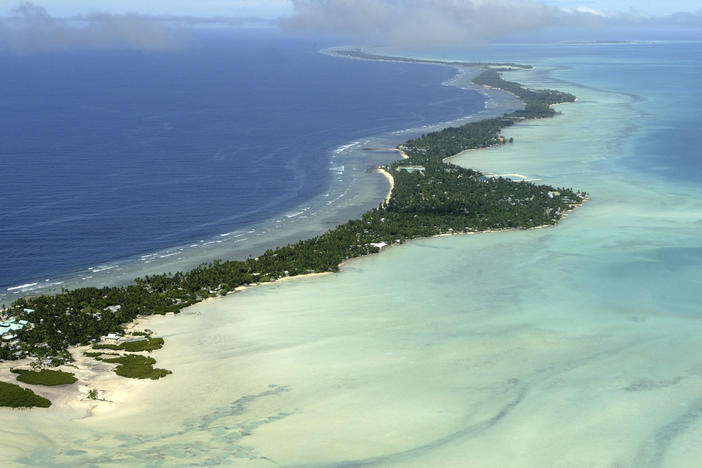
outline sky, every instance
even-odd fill
[[[700,10],[702,3],[700,0],[589,0],[578,1],[576,0],[551,0],[546,3],[558,6],[573,8],[579,7],[590,8],[601,12],[610,13],[632,10],[636,10],[646,14],[657,15],[667,15],[678,12],[691,12]]]
[[[43,6],[52,16],[69,16],[93,13],[138,13],[152,15],[217,16],[253,16],[271,18],[291,14],[294,8],[292,0],[39,0],[34,3]],[[688,12],[699,11],[702,7],[700,0],[547,0],[543,3],[568,8],[589,8],[600,12],[609,13],[633,10],[652,15],[665,15],[683,11]],[[19,0],[0,0],[0,15],[5,15],[19,4]],[[466,3],[459,0],[455,3]]]
[[[330,35],[360,46],[384,46],[420,49],[481,46],[502,40],[511,41],[587,39],[607,40],[638,39],[639,31],[667,31],[668,36],[657,39],[702,37],[702,2],[696,0],[420,0],[0,0],[0,50],[25,53],[82,48],[100,49],[179,50],[192,26],[259,26],[276,27],[286,33]],[[678,31],[686,31],[687,37],[679,36]]]

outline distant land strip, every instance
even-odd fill
[[[500,63],[490,62],[477,62],[451,61],[427,59],[422,59],[388,55],[375,54],[356,48],[332,48],[326,50],[329,54],[343,57],[360,59],[364,60],[387,61],[410,63],[446,65],[452,66],[473,67],[505,67],[517,69],[532,69],[534,66],[520,64],[509,62]]]

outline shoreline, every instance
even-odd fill
[[[476,62],[454,61],[415,58],[392,55],[380,55],[364,51],[363,49],[351,46],[336,46],[323,49],[320,52],[324,54],[349,59],[373,61],[421,64],[430,65],[449,66],[459,68],[488,68],[506,70],[529,70],[535,68],[531,65],[526,65],[510,62]]]
[[[60,367],[75,372],[79,380],[76,384],[67,385],[62,388],[47,390],[39,386],[27,386],[41,395],[53,394],[52,402],[56,408],[81,407],[85,409],[87,417],[108,411],[103,403],[109,403],[111,408],[117,408],[123,396],[133,394],[134,387],[145,388],[149,381],[124,378],[116,375],[113,371],[115,365],[98,362],[86,362],[89,358],[83,354],[90,346],[69,347],[74,362]],[[405,242],[446,236],[477,234],[536,229],[555,226],[567,218],[569,213],[581,206],[587,199],[577,206],[567,211],[556,223],[523,228],[490,229],[478,231],[452,232],[413,238]],[[207,302],[258,286],[297,279],[329,275],[334,272],[316,272],[312,273],[280,277],[267,282],[253,283],[238,287],[224,295],[207,298],[199,302]],[[394,176],[385,168],[377,167],[374,170],[384,176],[390,185],[388,193],[384,200],[385,205],[390,201],[395,184]],[[80,404],[87,398],[79,398],[77,404],[75,396],[87,395],[87,389],[91,387],[103,392],[105,400],[87,400],[89,404]],[[386,248],[397,244],[391,243],[375,252],[346,259],[338,265],[340,270],[347,263],[371,255],[382,253]],[[124,325],[126,329],[133,329],[145,321],[150,321],[156,316],[150,315],[140,317]],[[411,159],[401,146],[397,148],[382,149],[398,152],[404,160]],[[465,150],[441,160],[443,163],[468,151],[491,148],[491,146]],[[6,361],[1,364],[8,364],[10,368],[22,366],[19,361]],[[133,389],[128,392],[125,387]],[[6,380],[3,374],[0,379]],[[476,85],[477,88],[485,85]]]
[[[85,419],[95,416],[107,416],[114,411],[119,409],[124,400],[139,392],[144,391],[155,381],[121,377],[114,373],[115,364],[94,361],[83,353],[92,349],[90,345],[68,348],[74,359],[72,363],[60,366],[56,369],[74,373],[79,380],[75,384],[53,387],[30,385],[15,381],[8,369],[28,365],[31,360],[27,358],[21,361],[0,361],[0,380],[33,390],[36,394],[52,400],[52,407],[44,411],[59,411],[66,410],[83,411],[84,415],[75,419]],[[347,259],[339,264],[339,272],[318,272],[292,276],[287,276],[268,282],[256,283],[240,286],[223,296],[211,297],[185,308],[181,312],[199,304],[218,301],[244,291],[260,287],[271,286],[298,280],[306,280],[343,273],[343,266],[368,257],[381,254],[390,248],[417,241],[454,236],[466,236],[536,230],[556,227],[566,220],[570,214],[583,207],[585,202],[590,201],[589,197],[580,204],[564,213],[560,220],[554,225],[547,224],[526,228],[491,229],[480,231],[453,232],[415,238],[402,243],[389,244],[377,252]],[[155,315],[140,317],[126,324],[125,329],[130,330],[139,327],[152,329],[152,325],[143,326],[157,319],[176,318],[177,314],[171,312],[160,316]],[[88,399],[88,392],[91,388],[97,390],[102,398],[96,399]],[[151,352],[131,353],[157,357],[158,350]],[[380,168],[389,178],[393,177],[386,171]],[[389,201],[394,183],[387,198]]]
[[[403,160],[404,159],[410,159],[410,156],[406,154],[404,150],[401,148],[388,148],[387,151],[394,151],[399,153]]]
[[[216,233],[203,241],[195,241],[147,251],[133,256],[119,257],[65,272],[15,281],[0,289],[0,302],[8,305],[19,298],[57,294],[62,288],[71,289],[86,287],[121,286],[131,284],[136,277],[193,269],[203,262],[209,262],[219,259],[234,259],[258,255],[268,249],[307,238],[325,232],[332,222],[342,223],[376,206],[375,201],[363,200],[365,208],[358,210],[356,214],[349,213],[355,206],[337,206],[325,213],[329,199],[320,194],[311,199],[301,202],[290,211],[304,212],[305,216],[314,220],[314,228],[309,228],[301,222],[303,217],[289,217],[283,214],[241,227],[232,232],[220,234]],[[503,101],[498,98],[496,107],[482,109],[475,113],[416,127],[404,128],[366,136],[340,145],[336,148],[346,148],[360,140],[374,140],[371,145],[379,144],[378,148],[356,148],[347,153],[358,167],[354,169],[352,164],[345,163],[347,173],[356,172],[349,183],[338,188],[339,194],[346,195],[345,200],[352,197],[347,194],[349,188],[357,192],[375,184],[369,181],[359,182],[357,176],[368,170],[367,157],[360,150],[398,152],[403,159],[410,158],[401,149],[381,146],[402,143],[408,137],[461,124],[466,121],[481,120],[501,115],[516,108],[512,102]],[[464,72],[466,68],[445,64],[458,72],[447,81],[453,80]],[[480,92],[484,87],[476,85],[467,88],[457,84],[451,86],[457,89],[472,89]],[[486,102],[492,102],[496,97],[484,94]],[[386,164],[392,161],[375,160],[371,164]],[[313,204],[320,205],[304,211]],[[330,56],[336,55],[319,51]],[[330,154],[330,164],[334,154]],[[420,66],[424,62],[415,62]],[[436,62],[435,66],[444,65]],[[244,243],[250,247],[243,247]],[[508,94],[498,90],[502,94]]]
[[[14,374],[9,372],[10,368],[29,366],[31,359],[27,358],[17,361],[0,361],[0,380],[33,390],[36,394],[51,400],[52,406],[47,409],[29,409],[36,411],[79,411],[83,413],[72,419],[82,420],[96,416],[107,416],[114,411],[119,409],[125,400],[157,383],[149,379],[137,379],[118,376],[114,371],[117,365],[93,360],[83,353],[92,351],[91,345],[68,348],[75,361],[59,366],[54,369],[74,373],[78,379],[77,383],[52,387],[26,384],[15,380]],[[455,232],[415,238],[402,243],[386,245],[377,252],[348,259],[340,263],[338,272],[322,272],[283,277],[270,282],[254,283],[239,287],[223,296],[211,297],[185,308],[181,312],[199,304],[211,303],[234,296],[238,293],[260,287],[272,286],[297,280],[306,280],[343,273],[343,266],[371,256],[380,255],[388,249],[417,241],[457,236],[466,236],[536,230],[556,227],[567,218],[569,214],[585,205],[581,204],[567,212],[556,225],[545,224],[528,228],[515,228],[493,229],[481,231]],[[126,324],[125,328],[129,330],[139,327],[153,329],[152,325],[146,326],[146,322],[164,318],[175,319],[179,315],[171,312],[162,316],[156,315],[140,317]],[[99,391],[100,399],[88,399],[88,392],[93,389]],[[157,357],[158,349],[150,353],[143,352],[131,353]],[[168,346],[167,340],[164,346]]]
[[[394,178],[386,169],[382,168],[376,168],[375,171],[379,173],[385,177],[389,184],[389,189],[388,193],[383,202],[386,206],[390,202],[395,185]]]

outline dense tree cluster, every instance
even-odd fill
[[[508,119],[488,119],[469,123],[458,127],[450,127],[440,131],[430,133],[414,139],[409,140],[399,147],[410,157],[411,161],[402,163],[417,164],[434,168],[441,168],[443,159],[468,149],[483,148],[499,144],[503,142],[500,138],[500,132],[503,127],[512,125],[512,121]]]
[[[486,178],[482,174],[453,165],[445,164],[442,170],[426,170],[423,174],[416,172],[396,171],[396,185],[392,197],[385,210],[400,219],[411,215],[413,220],[420,219],[425,228],[433,227],[433,231],[424,234],[439,234],[447,232],[467,232],[511,228],[529,228],[542,225],[555,224],[573,203],[580,203],[582,196],[567,189],[557,189],[528,182],[516,182],[500,177]],[[433,220],[431,227],[428,220]]]
[[[98,360],[119,365],[115,369],[116,374],[123,377],[139,379],[148,379],[157,380],[173,373],[168,370],[153,367],[156,361],[152,358],[141,355],[129,354],[124,355],[115,357],[95,358]]]
[[[38,407],[47,408],[51,406],[51,402],[47,399],[35,394],[32,390],[23,388],[18,385],[4,382],[0,382],[0,406],[4,407],[21,408],[27,408]]]
[[[42,369],[38,371],[19,369],[11,369],[11,372],[18,374],[17,381],[34,385],[56,386],[61,385],[69,385],[76,382],[77,380],[73,373],[46,369]]]
[[[499,72],[492,70],[486,70],[472,80],[475,84],[497,88],[512,93],[521,99],[525,104],[524,110],[519,110],[505,116],[506,119],[514,120],[538,118],[551,117],[557,113],[550,107],[554,104],[569,102],[573,102],[577,99],[574,95],[555,90],[533,90],[522,87],[519,83],[507,81],[502,78]]]
[[[239,286],[272,281],[282,277],[317,272],[337,271],[344,260],[380,251],[378,243],[394,244],[415,238],[447,233],[472,232],[493,229],[526,228],[557,223],[566,211],[582,201],[585,195],[568,190],[499,178],[488,178],[479,172],[442,162],[445,158],[465,150],[504,143],[499,134],[502,128],[524,118],[553,116],[551,104],[575,100],[574,96],[550,90],[528,90],[515,83],[504,81],[495,70],[487,70],[475,82],[507,90],[521,97],[526,109],[495,119],[490,119],[432,133],[399,145],[411,158],[384,167],[395,178],[395,186],[389,202],[321,235],[267,251],[260,257],[237,261],[219,261],[201,265],[191,271],[146,276],[127,286],[65,290],[55,295],[19,299],[5,311],[6,315],[29,320],[33,325],[19,332],[19,343],[0,348],[0,359],[12,359],[29,355],[39,357],[66,356],[67,346],[90,343],[109,333],[122,332],[124,324],[140,316],[173,312],[209,297],[229,293]],[[124,372],[137,367],[133,357],[121,363]]]

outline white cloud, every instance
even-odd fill
[[[516,34],[520,37],[555,28],[570,34],[575,29],[602,29],[607,27],[672,25],[682,28],[702,28],[702,12],[655,16],[634,10],[612,14],[595,7],[596,2],[584,0],[550,0],[550,4],[541,0],[268,0],[265,4],[280,11],[289,4],[289,14],[276,22],[283,30],[334,33],[352,37],[357,44],[418,47],[460,47],[486,43]],[[0,49],[23,53],[81,48],[100,49],[118,48],[165,51],[178,49],[186,35],[184,26],[216,25],[237,26],[248,24],[271,24],[271,19],[242,15],[255,6],[256,0],[203,0],[208,6],[223,5],[235,6],[234,15],[202,16],[178,16],[173,12],[147,15],[130,13],[92,13],[60,18],[51,15],[42,7],[25,1],[13,10],[9,18],[0,18]],[[136,4],[134,0],[123,0],[123,8]],[[154,0],[149,6],[164,5],[165,0]],[[171,12],[183,2],[173,0]]]
[[[606,12],[592,6],[592,2],[557,2],[563,6],[536,0],[292,0],[294,13],[278,22],[284,30],[301,31],[330,32],[352,37],[358,45],[384,45],[419,48],[472,46],[511,36],[558,29],[561,36],[589,29],[600,31],[606,28],[641,26],[680,25],[692,27],[702,26],[702,13],[679,13],[672,15],[656,16],[632,9],[616,13]]]
[[[526,32],[557,26],[599,26],[603,17],[592,11],[568,10],[533,0],[305,0],[293,0],[294,14],[280,22],[283,29],[321,31],[352,35],[357,42],[409,46],[438,46],[467,45],[484,42],[510,34]]]
[[[80,48],[100,49],[109,48],[120,48],[146,50],[175,50],[180,44],[173,33],[172,29],[149,18],[133,14],[120,15],[106,14],[93,14],[68,20],[54,18],[42,7],[25,1],[12,11],[12,17],[0,20],[0,47],[19,53],[39,52]]]
[[[84,15],[95,13],[108,13],[121,15],[131,13],[154,16],[252,17],[260,17],[273,18],[291,12],[289,0],[36,0],[53,16],[62,17]],[[0,0],[0,15],[7,15],[17,4],[19,0]]]
[[[696,12],[686,12],[676,13],[670,16],[671,22],[676,24],[690,26],[698,27],[702,27],[702,8]]]
[[[608,16],[605,13],[597,9],[582,5],[578,5],[573,8],[574,11],[582,13],[590,14],[602,17]]]

